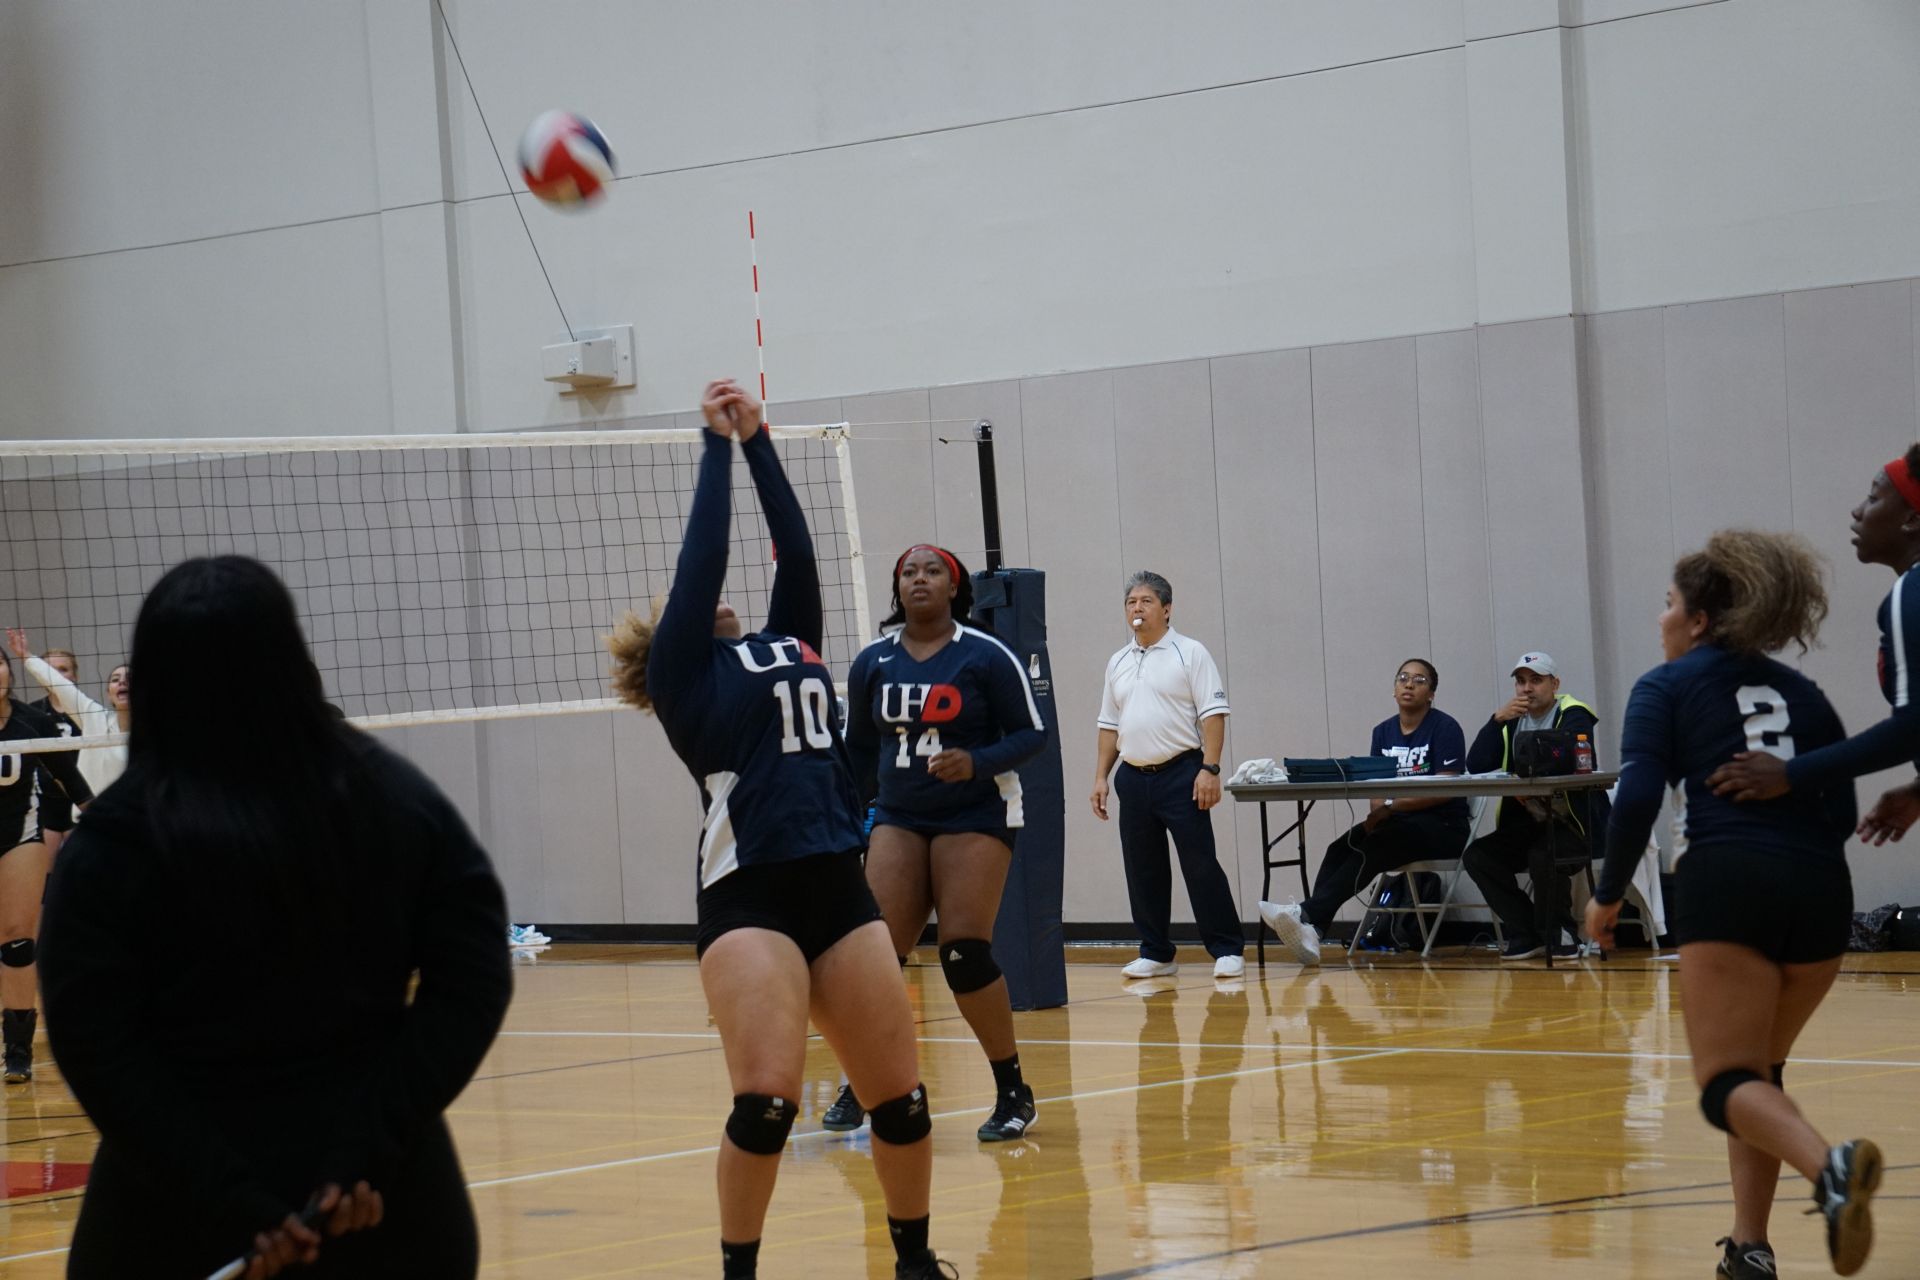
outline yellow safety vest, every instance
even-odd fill
[[[1597,712],[1587,704],[1569,695],[1562,694],[1556,698],[1555,711],[1552,727],[1558,727],[1566,711],[1575,707],[1586,710],[1597,718]],[[1510,721],[1503,725],[1503,754],[1500,769],[1505,773],[1510,767],[1514,724],[1518,721]],[[1573,806],[1568,805],[1568,815],[1575,826],[1584,836],[1585,828]],[[1497,826],[1507,801],[1503,798],[1496,814]]]

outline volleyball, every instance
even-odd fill
[[[576,206],[599,198],[615,174],[613,154],[603,133],[590,120],[569,112],[554,109],[538,116],[524,133],[518,153],[522,176],[530,192],[547,203],[560,206]]]

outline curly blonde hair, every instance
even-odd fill
[[[1673,581],[1689,610],[1707,613],[1709,620],[1708,640],[1734,652],[1765,654],[1797,641],[1804,654],[1814,643],[1830,608],[1824,582],[1824,561],[1800,535],[1747,530],[1723,530],[1712,535],[1704,549],[1681,558],[1674,567]]]
[[[652,711],[652,702],[646,687],[648,659],[654,634],[664,606],[664,596],[658,596],[653,600],[650,616],[644,620],[629,609],[617,622],[612,633],[604,637],[605,646],[614,659],[611,675],[612,691],[619,701],[643,711]]]

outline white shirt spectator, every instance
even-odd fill
[[[1106,669],[1098,727],[1116,731],[1119,758],[1136,767],[1153,766],[1203,746],[1198,724],[1206,718],[1230,713],[1218,668],[1204,646],[1170,628],[1152,647],[1128,644],[1113,655]]]
[[[75,740],[77,745],[89,737],[121,733],[117,713],[90,698],[58,671],[38,656],[30,656],[24,660],[27,671],[48,694],[55,709],[71,717],[80,727],[83,738]],[[127,746],[120,745],[80,749],[77,758],[78,768],[97,797],[124,772],[128,757]]]

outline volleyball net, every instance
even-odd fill
[[[604,635],[628,608],[645,616],[674,573],[697,474],[702,428],[454,435],[116,441],[0,442],[0,625],[24,627],[35,651],[70,649],[80,663],[80,686],[104,704],[104,677],[126,657],[141,599],[163,573],[188,557],[231,553],[252,557],[271,567],[292,592],[328,697],[359,725],[379,728],[611,709]],[[840,678],[872,629],[864,590],[848,426],[841,424],[769,428],[813,532],[827,633],[821,655]],[[751,625],[764,616],[774,568],[773,547],[743,459],[736,454],[733,482],[734,521],[725,596]],[[8,744],[8,751],[73,748],[72,738]],[[15,666],[16,697],[37,697],[31,679]]]

